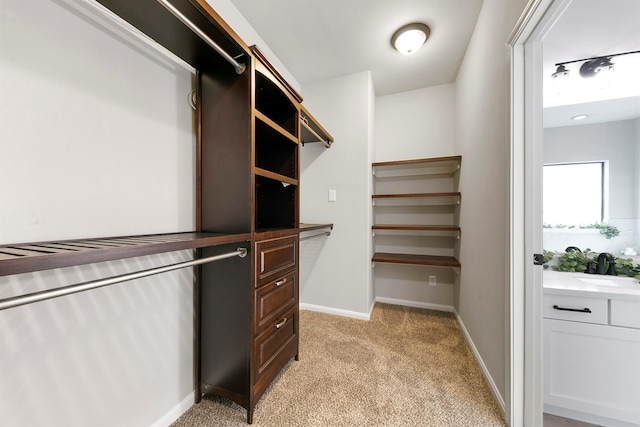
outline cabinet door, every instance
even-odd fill
[[[640,425],[640,330],[558,320],[544,319],[544,404]]]

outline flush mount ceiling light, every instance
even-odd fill
[[[394,33],[391,39],[392,46],[401,53],[405,55],[413,54],[419,50],[428,38],[430,34],[430,29],[425,23],[413,23],[402,26]]]
[[[580,114],[582,115],[577,115],[572,117],[571,119],[575,121],[582,120],[588,117],[588,115],[584,114]]]

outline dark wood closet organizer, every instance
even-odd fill
[[[233,58],[247,67],[240,74],[219,54],[156,0],[97,0],[102,4],[192,66],[197,70],[197,203],[195,232],[19,244],[0,246],[0,276],[187,249],[197,250],[197,258],[218,255],[244,246],[252,256],[242,258],[236,257],[198,267],[196,271],[196,343],[194,376],[198,403],[203,393],[218,394],[238,403],[247,410],[247,422],[252,423],[254,407],[272,380],[288,361],[298,357],[298,278],[299,233],[307,230],[331,228],[333,224],[299,224],[299,148],[302,142],[322,142],[329,148],[334,139],[301,105],[302,99],[256,47],[248,47],[204,0],[174,0],[170,3]]]

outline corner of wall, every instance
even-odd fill
[[[300,216],[302,222],[334,223],[334,228],[329,238],[312,243],[303,242],[300,247],[300,300],[302,304],[359,313],[368,313],[372,301],[370,204],[371,196],[370,159],[372,155],[373,127],[371,123],[374,111],[371,74],[367,71],[339,77],[311,84],[304,87],[305,104],[310,111],[334,137],[335,141],[330,150],[309,143],[300,150],[301,188]],[[327,202],[328,189],[336,190],[338,199],[334,202]]]

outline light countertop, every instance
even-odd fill
[[[637,279],[621,276],[612,276],[580,273],[560,272],[549,270],[543,271],[543,289],[545,294],[568,295],[614,299],[640,301],[640,284]]]

